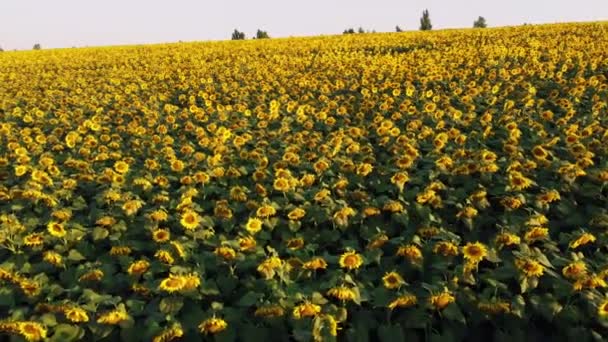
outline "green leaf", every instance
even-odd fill
[[[94,241],[106,239],[109,235],[109,231],[107,229],[99,227],[95,227],[91,233],[91,235]]]
[[[178,313],[184,305],[183,298],[171,297],[167,297],[162,299],[159,305],[159,308],[162,313],[169,315],[174,315]]]
[[[60,324],[55,327],[53,335],[49,339],[49,341],[58,342],[62,342],[77,341],[82,339],[85,333],[85,330],[76,325]]]
[[[255,292],[249,292],[242,296],[236,304],[238,306],[245,307],[249,307],[257,303],[261,295]]]
[[[78,262],[86,259],[81,253],[74,249],[71,249],[69,253],[67,259],[71,261]]]

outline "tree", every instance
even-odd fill
[[[4,51],[2,47],[0,45],[0,52],[3,52]]]
[[[475,28],[485,28],[487,27],[487,23],[485,18],[481,16],[479,16],[477,20],[474,21],[473,26]]]
[[[232,34],[232,40],[244,40],[245,38],[245,34],[244,32],[240,32],[236,28]]]
[[[365,30],[361,27],[359,27],[357,32],[360,34],[366,33],[365,32]]]
[[[432,26],[428,9],[425,9],[420,20],[420,30],[426,31],[427,30],[431,30],[432,28]]]
[[[266,39],[270,38],[270,37],[267,32],[268,31],[263,31],[259,29],[258,29],[256,33],[255,39]]]
[[[395,29],[397,33],[398,32],[403,32],[403,30],[397,25]]]
[[[37,43],[33,46],[33,50],[41,50],[41,45],[38,43]]]
[[[344,29],[343,34],[354,34],[355,32],[356,31],[352,28],[350,28],[345,30]]]

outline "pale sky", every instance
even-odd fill
[[[184,0],[0,0],[0,46],[6,49],[30,49],[37,42],[44,48],[134,44],[185,41],[196,41],[230,39],[231,33],[235,28],[245,32],[249,39],[260,28],[267,31],[273,37],[302,36],[341,33],[344,29],[361,27],[379,32],[394,31],[396,24],[405,30],[417,30],[422,9],[429,8],[433,29],[469,27],[478,16],[484,16],[490,26],[520,25],[524,23],[546,23],[580,21],[608,20],[608,0],[369,0],[365,1],[359,0],[241,0],[219,1]]]

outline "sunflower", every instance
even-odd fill
[[[87,322],[89,321],[89,317],[86,311],[78,307],[69,307],[64,309],[64,314],[66,318],[70,321],[74,323],[80,323]]]
[[[35,247],[42,246],[44,241],[43,239],[43,235],[39,233],[32,233],[27,235],[23,238],[23,240],[25,245],[29,247]]]
[[[168,215],[166,211],[161,209],[153,211],[150,215],[149,215],[152,220],[156,222],[163,222],[168,220]]]
[[[152,342],[169,342],[177,339],[183,336],[184,332],[182,328],[179,324],[176,324],[176,325],[168,329],[163,330],[160,334],[156,335],[152,340]]]
[[[571,263],[566,266],[562,269],[562,273],[566,278],[573,279],[578,279],[582,277],[587,275],[587,268],[586,264],[582,261],[579,260]]]
[[[452,293],[446,290],[440,294],[431,296],[429,300],[430,304],[438,310],[441,310],[448,306],[449,304],[454,302],[455,298],[452,294]]]
[[[197,288],[201,285],[201,277],[196,273],[191,273],[184,276],[183,277],[185,282],[183,288],[184,291],[189,291],[193,290]]]
[[[55,266],[60,266],[62,263],[62,257],[59,253],[52,251],[45,251],[43,255],[43,260]]]
[[[136,200],[130,200],[124,203],[122,207],[123,210],[127,216],[132,216],[136,214],[139,210],[143,206],[144,202],[140,200],[134,199]]]
[[[477,263],[484,259],[487,255],[487,247],[478,241],[474,243],[467,243],[462,249],[463,255],[465,259],[473,263]]]
[[[335,298],[339,300],[344,302],[348,301],[352,301],[356,298],[356,294],[352,289],[345,286],[338,286],[330,289],[327,293],[327,295]]]
[[[162,280],[159,286],[159,289],[167,292],[172,293],[180,291],[184,288],[186,282],[183,276],[180,276],[171,274],[169,277]]]
[[[284,261],[280,258],[276,256],[272,256],[267,258],[258,265],[257,270],[260,273],[266,278],[264,279],[269,279],[273,278],[276,273],[276,270],[280,268],[284,265]]]
[[[110,251],[109,254],[113,256],[124,256],[129,255],[132,251],[130,247],[126,246],[113,246]]]
[[[501,301],[493,301],[491,302],[482,302],[478,303],[478,309],[486,313],[495,315],[509,313],[511,310],[511,304],[507,302]]]
[[[245,223],[245,228],[250,234],[254,235],[261,231],[263,223],[260,219],[256,218],[249,218],[246,224]]]
[[[339,259],[339,263],[340,267],[345,268],[349,270],[358,269],[363,263],[363,259],[360,254],[359,254],[354,251],[349,251],[342,254]]]
[[[300,249],[304,246],[304,242],[305,243],[303,238],[297,237],[299,238],[294,238],[287,240],[286,244],[288,249],[292,250],[296,250]]]
[[[186,230],[190,230],[190,231],[194,230],[199,227],[200,221],[200,216],[195,212],[191,210],[187,210],[181,215],[180,223]]]
[[[129,319],[129,316],[127,312],[123,309],[116,309],[101,315],[97,320],[97,323],[101,324],[116,325]]]
[[[127,271],[130,275],[140,275],[146,272],[150,266],[149,262],[145,260],[139,260],[130,264]]]
[[[212,317],[200,323],[198,327],[201,333],[206,334],[216,334],[225,330],[228,326],[227,322],[224,320],[220,318]]]
[[[47,334],[47,330],[40,324],[36,322],[18,322],[18,328],[19,334],[23,336],[27,341],[40,341],[46,339]]]
[[[280,177],[276,179],[273,184],[274,189],[281,192],[286,192],[290,190],[290,183],[288,179],[286,178]]]
[[[604,318],[608,317],[608,300],[604,300],[598,307],[598,315],[603,318]]]
[[[372,250],[382,248],[389,240],[388,236],[385,234],[380,234],[380,235],[376,237],[371,241],[369,243],[367,246],[367,249]]]
[[[584,245],[595,242],[596,241],[596,237],[592,234],[588,233],[583,233],[577,238],[569,243],[569,248],[574,249],[575,249],[583,245]]]
[[[296,319],[300,319],[306,317],[313,317],[317,315],[321,312],[321,307],[318,305],[307,301],[293,308],[293,317]]]
[[[79,279],[79,281],[90,281],[94,282],[99,281],[104,277],[104,273],[102,270],[98,269],[94,269],[90,271],[89,271],[82,275]]]
[[[236,256],[236,251],[232,248],[228,246],[220,246],[215,249],[214,254],[222,258],[227,261],[235,260]]]
[[[237,241],[239,246],[239,250],[242,252],[249,252],[254,251],[257,245],[256,241],[253,237],[249,236],[245,236],[247,237],[239,237]]]
[[[155,257],[162,262],[169,265],[172,265],[175,261],[174,257],[173,257],[169,251],[165,250],[159,250],[155,253]]]
[[[528,258],[523,259],[516,259],[515,264],[518,269],[527,277],[539,277],[543,275],[544,271],[544,267],[538,262]]]
[[[534,227],[530,229],[524,234],[524,240],[528,243],[533,243],[533,242],[546,239],[548,236],[548,228],[540,227]]]
[[[126,174],[129,170],[129,164],[123,161],[118,161],[114,163],[114,169],[117,173],[122,174]]]
[[[402,286],[405,282],[401,276],[396,272],[394,271],[390,271],[392,272],[387,272],[383,277],[382,279],[384,287],[388,289],[396,289]]]
[[[268,218],[275,215],[276,214],[276,210],[273,206],[269,205],[264,205],[260,207],[259,207],[256,212],[256,216],[260,218]]]
[[[50,234],[55,237],[60,238],[64,237],[67,233],[62,223],[56,221],[52,221],[47,224],[47,229]]]
[[[170,238],[170,231],[167,229],[159,228],[152,231],[152,237],[154,241],[158,243],[162,243],[167,242]]]
[[[417,300],[416,296],[412,295],[403,295],[399,297],[398,297],[392,301],[388,304],[388,309],[393,310],[396,308],[405,308],[413,306],[417,304]]]
[[[538,145],[532,148],[532,153],[535,158],[540,160],[544,160],[548,157],[549,153],[540,145]]]
[[[423,259],[423,256],[421,251],[420,248],[414,245],[406,245],[398,248],[397,253],[395,253],[399,256],[402,256],[406,258],[411,262],[417,264],[421,263]]]
[[[258,307],[254,313],[254,316],[259,317],[280,317],[284,315],[284,310],[281,306],[277,305],[265,305],[267,306]]]
[[[326,269],[327,267],[327,262],[321,257],[315,257],[309,261],[305,262],[302,267],[305,269],[309,270],[313,270]]]
[[[495,243],[497,244],[499,249],[503,248],[505,246],[519,245],[521,240],[520,237],[514,234],[510,233],[502,233],[497,235],[495,239]]]
[[[448,241],[439,241],[434,245],[433,249],[433,253],[438,254],[440,254],[446,257],[453,256],[451,257],[456,256],[460,253],[458,251],[458,246],[452,242]]]

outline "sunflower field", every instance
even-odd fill
[[[12,341],[443,341],[606,340],[608,332],[608,23],[578,23],[484,29],[351,35],[279,39],[5,52],[0,55],[0,337]]]

